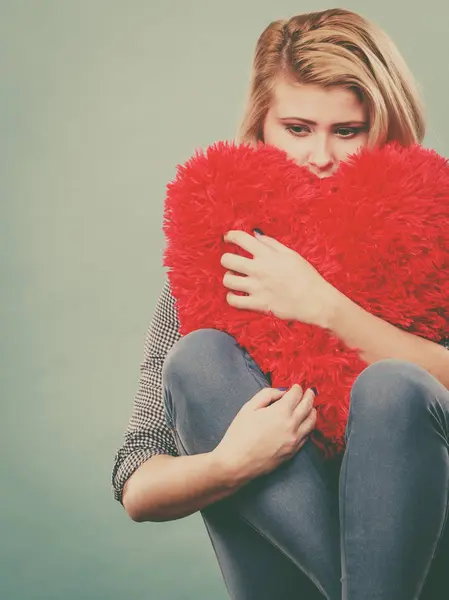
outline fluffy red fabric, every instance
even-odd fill
[[[248,351],[264,372],[271,374],[273,387],[289,386],[296,382],[305,387],[317,386],[317,427],[311,438],[329,457],[342,450],[349,405],[349,392],[357,376],[366,366],[355,349],[349,349],[330,331],[298,322],[287,322],[271,315],[231,307],[226,300],[227,289],[222,282],[226,270],[219,262],[224,252],[250,257],[247,252],[234,244],[224,244],[222,237],[227,230],[238,229],[251,233],[255,227],[301,254],[333,285],[363,308],[402,329],[435,341],[449,335],[449,322],[449,168],[446,160],[435,152],[416,145],[407,149],[393,143],[376,150],[364,150],[342,165],[334,176],[320,181],[304,167],[298,166],[278,149],[260,144],[258,148],[219,142],[179,166],[176,178],[168,184],[164,215],[165,248],[164,260],[179,316],[182,336],[199,328],[213,328],[228,332]]]

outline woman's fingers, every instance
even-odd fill
[[[298,439],[301,439],[310,434],[311,431],[315,428],[317,416],[317,412],[315,408],[312,408],[310,412],[306,418],[302,421],[298,429]]]
[[[283,396],[281,401],[281,405],[285,406],[290,413],[293,414],[296,408],[299,404],[303,396],[303,390],[299,384],[294,384],[291,388],[287,390]]]
[[[299,445],[298,449],[303,446],[306,440],[302,440],[315,428],[316,422],[317,412],[313,405],[315,398],[315,392],[309,388],[303,393],[301,386],[294,384],[277,403],[286,407],[291,419],[291,424],[292,430],[296,433]]]
[[[313,404],[315,399],[315,394],[311,389],[307,389],[306,391],[297,405],[294,409],[293,413],[293,417],[296,425],[299,428],[304,421],[308,418],[314,410],[316,414],[316,409],[313,408]]]

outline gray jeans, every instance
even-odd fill
[[[337,459],[324,460],[315,445],[310,441],[291,459],[269,474],[254,480],[232,496],[209,506],[201,512],[230,596],[236,600],[342,600],[442,600],[449,597],[449,527],[445,530],[448,502],[449,467],[448,450],[449,412],[449,391],[425,370],[411,363],[390,359],[374,363],[359,375],[352,388],[345,454]],[[242,405],[264,387],[271,387],[271,381],[232,336],[214,329],[201,329],[184,336],[172,348],[166,358],[163,370],[163,387],[166,416],[181,455],[209,452],[216,447]]]

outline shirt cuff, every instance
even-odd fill
[[[122,498],[124,485],[131,475],[148,459],[155,455],[162,455],[168,453],[156,448],[142,448],[129,453],[114,469],[112,480],[112,484],[114,499],[118,501],[123,505]]]

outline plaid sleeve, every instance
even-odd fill
[[[179,330],[179,322],[174,299],[167,279],[157,303],[145,340],[143,361],[140,368],[140,378],[131,416],[124,437],[124,442],[115,455],[112,477],[112,486],[115,499],[122,503],[122,494],[124,484],[140,465],[154,455],[161,454],[178,455],[174,440],[165,420],[162,390],[162,367],[166,356],[171,348],[181,337]]]

